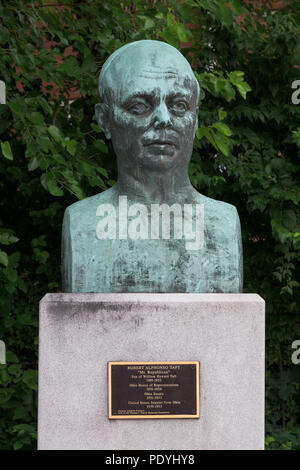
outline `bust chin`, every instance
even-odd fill
[[[104,64],[99,79],[100,102],[95,108],[99,126],[112,142],[117,158],[118,181],[112,188],[68,207],[65,212],[62,237],[62,276],[64,292],[192,292],[196,293],[217,292],[242,292],[242,249],[239,217],[234,206],[205,197],[194,189],[188,178],[188,165],[192,153],[193,141],[198,124],[198,112],[199,86],[186,59],[173,47],[159,41],[139,41],[124,46],[113,53]]]

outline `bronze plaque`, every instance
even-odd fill
[[[108,391],[109,419],[117,419],[158,418],[199,418],[199,361],[170,361],[166,362],[108,362]]]

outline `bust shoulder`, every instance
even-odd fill
[[[66,212],[73,216],[80,216],[88,211],[88,212],[92,212],[97,208],[99,204],[110,203],[114,203],[115,198],[114,196],[114,192],[113,188],[109,188],[109,189],[102,192],[93,196],[88,197],[82,200],[76,202],[72,204],[66,208]]]
[[[236,208],[234,205],[205,196],[199,193],[197,193],[195,202],[203,205],[204,209],[204,216],[207,222],[210,221],[214,221],[219,224],[228,226],[234,223],[239,222],[239,216]]]
[[[85,225],[89,225],[89,223],[95,223],[97,207],[101,204],[114,204],[115,200],[114,192],[113,188],[109,188],[109,189],[93,196],[84,199],[76,202],[67,207],[65,211],[64,218],[64,226],[68,225],[72,223],[72,226]],[[70,226],[71,231],[73,227]]]

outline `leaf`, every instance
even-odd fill
[[[175,23],[173,26],[173,27],[175,30],[178,38],[181,42],[185,42],[188,41],[187,32],[186,32],[184,24],[180,23]]]
[[[36,99],[40,105],[43,109],[45,113],[49,114],[51,117],[53,114],[53,109],[50,105],[46,99],[41,96],[40,96],[36,98]]]
[[[84,59],[82,65],[81,72],[79,73],[95,73],[97,69],[97,64],[96,66],[95,58],[91,52],[89,48],[85,47],[84,52]]]
[[[6,43],[9,39],[10,35],[9,29],[5,28],[2,23],[0,30],[0,45],[2,45]]]
[[[155,27],[155,23],[153,19],[152,18],[140,15],[141,16],[137,16],[143,23],[143,27],[146,31],[146,29],[151,29]]]
[[[188,40],[187,32],[183,23],[175,22],[174,21],[174,16],[172,13],[168,12],[167,17],[167,26],[161,33],[162,37],[170,44],[176,47],[177,47],[179,41],[184,42]]]
[[[222,89],[222,94],[227,102],[228,102],[232,101],[235,97],[236,95],[235,91],[231,85],[228,81],[225,81],[225,82]]]
[[[39,162],[36,156],[34,156],[31,160],[28,165],[28,170],[29,172],[33,171],[39,167]]]
[[[230,155],[229,154],[229,142],[227,138],[223,135],[219,133],[213,133],[214,140],[217,148],[219,150],[226,156]]]
[[[93,141],[94,146],[103,153],[108,154],[108,149],[104,141],[100,139]]]
[[[48,129],[48,131],[51,136],[57,143],[62,142],[63,138],[60,131],[56,126],[52,125],[50,125]]]
[[[67,187],[68,185],[70,191],[80,200],[85,198],[85,196],[84,192],[81,187],[79,181],[75,179],[73,172],[69,170],[64,170],[60,172],[62,173],[61,174],[65,180],[65,183]]]
[[[108,178],[108,174],[107,170],[101,167],[97,166],[96,170],[105,177]]]
[[[292,132],[293,136],[293,137],[297,143],[297,144],[300,149],[300,127],[299,127],[294,131]],[[299,152],[299,156],[300,158],[300,154]]]
[[[167,26],[171,26],[173,24],[174,20],[174,15],[170,12],[170,8],[167,14]]]
[[[53,177],[48,174],[47,175],[46,184],[49,191],[51,195],[56,196],[63,196],[64,193],[62,189],[58,186],[57,182]]]
[[[1,148],[3,156],[9,160],[13,160],[13,154],[10,145],[8,141],[4,141],[6,142],[1,142]]]
[[[6,353],[7,364],[8,363],[18,363],[19,361],[18,357],[11,351],[8,350]]]
[[[227,114],[227,112],[222,108],[221,107],[218,111],[218,117],[220,121],[221,121],[226,118]]]
[[[4,265],[5,266],[9,265],[8,264],[8,257],[6,253],[4,251],[0,250],[0,263]]]
[[[29,121],[36,125],[45,125],[45,123],[43,115],[39,112],[37,112],[33,111],[33,112],[27,114],[27,119],[28,117]]]
[[[13,448],[14,450],[18,450],[22,448],[24,445],[25,444],[21,441],[16,441],[15,443],[14,441]]]
[[[196,136],[200,141],[203,137],[207,137],[209,133],[209,128],[205,127],[199,127],[196,132]]]
[[[6,245],[12,244],[18,242],[19,240],[18,238],[7,232],[0,232],[0,243]]]
[[[35,391],[37,391],[37,371],[32,369],[28,369],[30,370],[26,370],[23,375],[23,382],[30,388]]]
[[[48,191],[47,180],[47,175],[45,172],[41,177],[40,179],[41,183],[41,184],[44,188],[47,192]]]
[[[48,137],[42,136],[41,138],[40,136],[39,142],[38,142],[42,150],[46,153],[52,150],[54,150],[54,145],[55,145]]]
[[[66,59],[64,59],[60,66],[60,71],[61,73],[69,75],[69,76],[77,78],[81,73],[78,63],[75,57],[74,56],[70,56]]]
[[[226,124],[221,122],[218,122],[213,124],[213,127],[217,129],[218,131],[227,136],[231,136],[232,135],[232,131],[230,129]]]
[[[65,145],[68,152],[69,153],[73,156],[75,155],[77,146],[77,142],[76,141],[72,139],[72,140],[65,141]]]
[[[239,92],[244,99],[246,99],[246,95],[248,91],[251,91],[251,88],[249,84],[245,81],[244,80],[244,72],[240,71],[235,71],[230,73],[229,74],[229,78],[232,83],[236,86]]]
[[[19,364],[14,364],[8,367],[8,371],[10,374],[17,375],[20,373],[21,369],[21,365]]]
[[[4,272],[4,273],[8,281],[12,283],[16,283],[17,279],[18,279],[18,275],[17,270],[9,268],[5,268],[7,269]]]
[[[91,127],[94,131],[98,133],[102,133],[102,131],[99,127],[99,126],[94,123],[91,123]]]

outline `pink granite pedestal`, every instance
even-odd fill
[[[257,294],[98,294],[47,294],[40,303],[38,449],[107,449],[111,450],[132,449],[170,450],[223,449],[264,449],[264,325],[264,302]],[[135,419],[109,420],[107,397],[107,361],[185,361],[200,360],[200,419]]]

